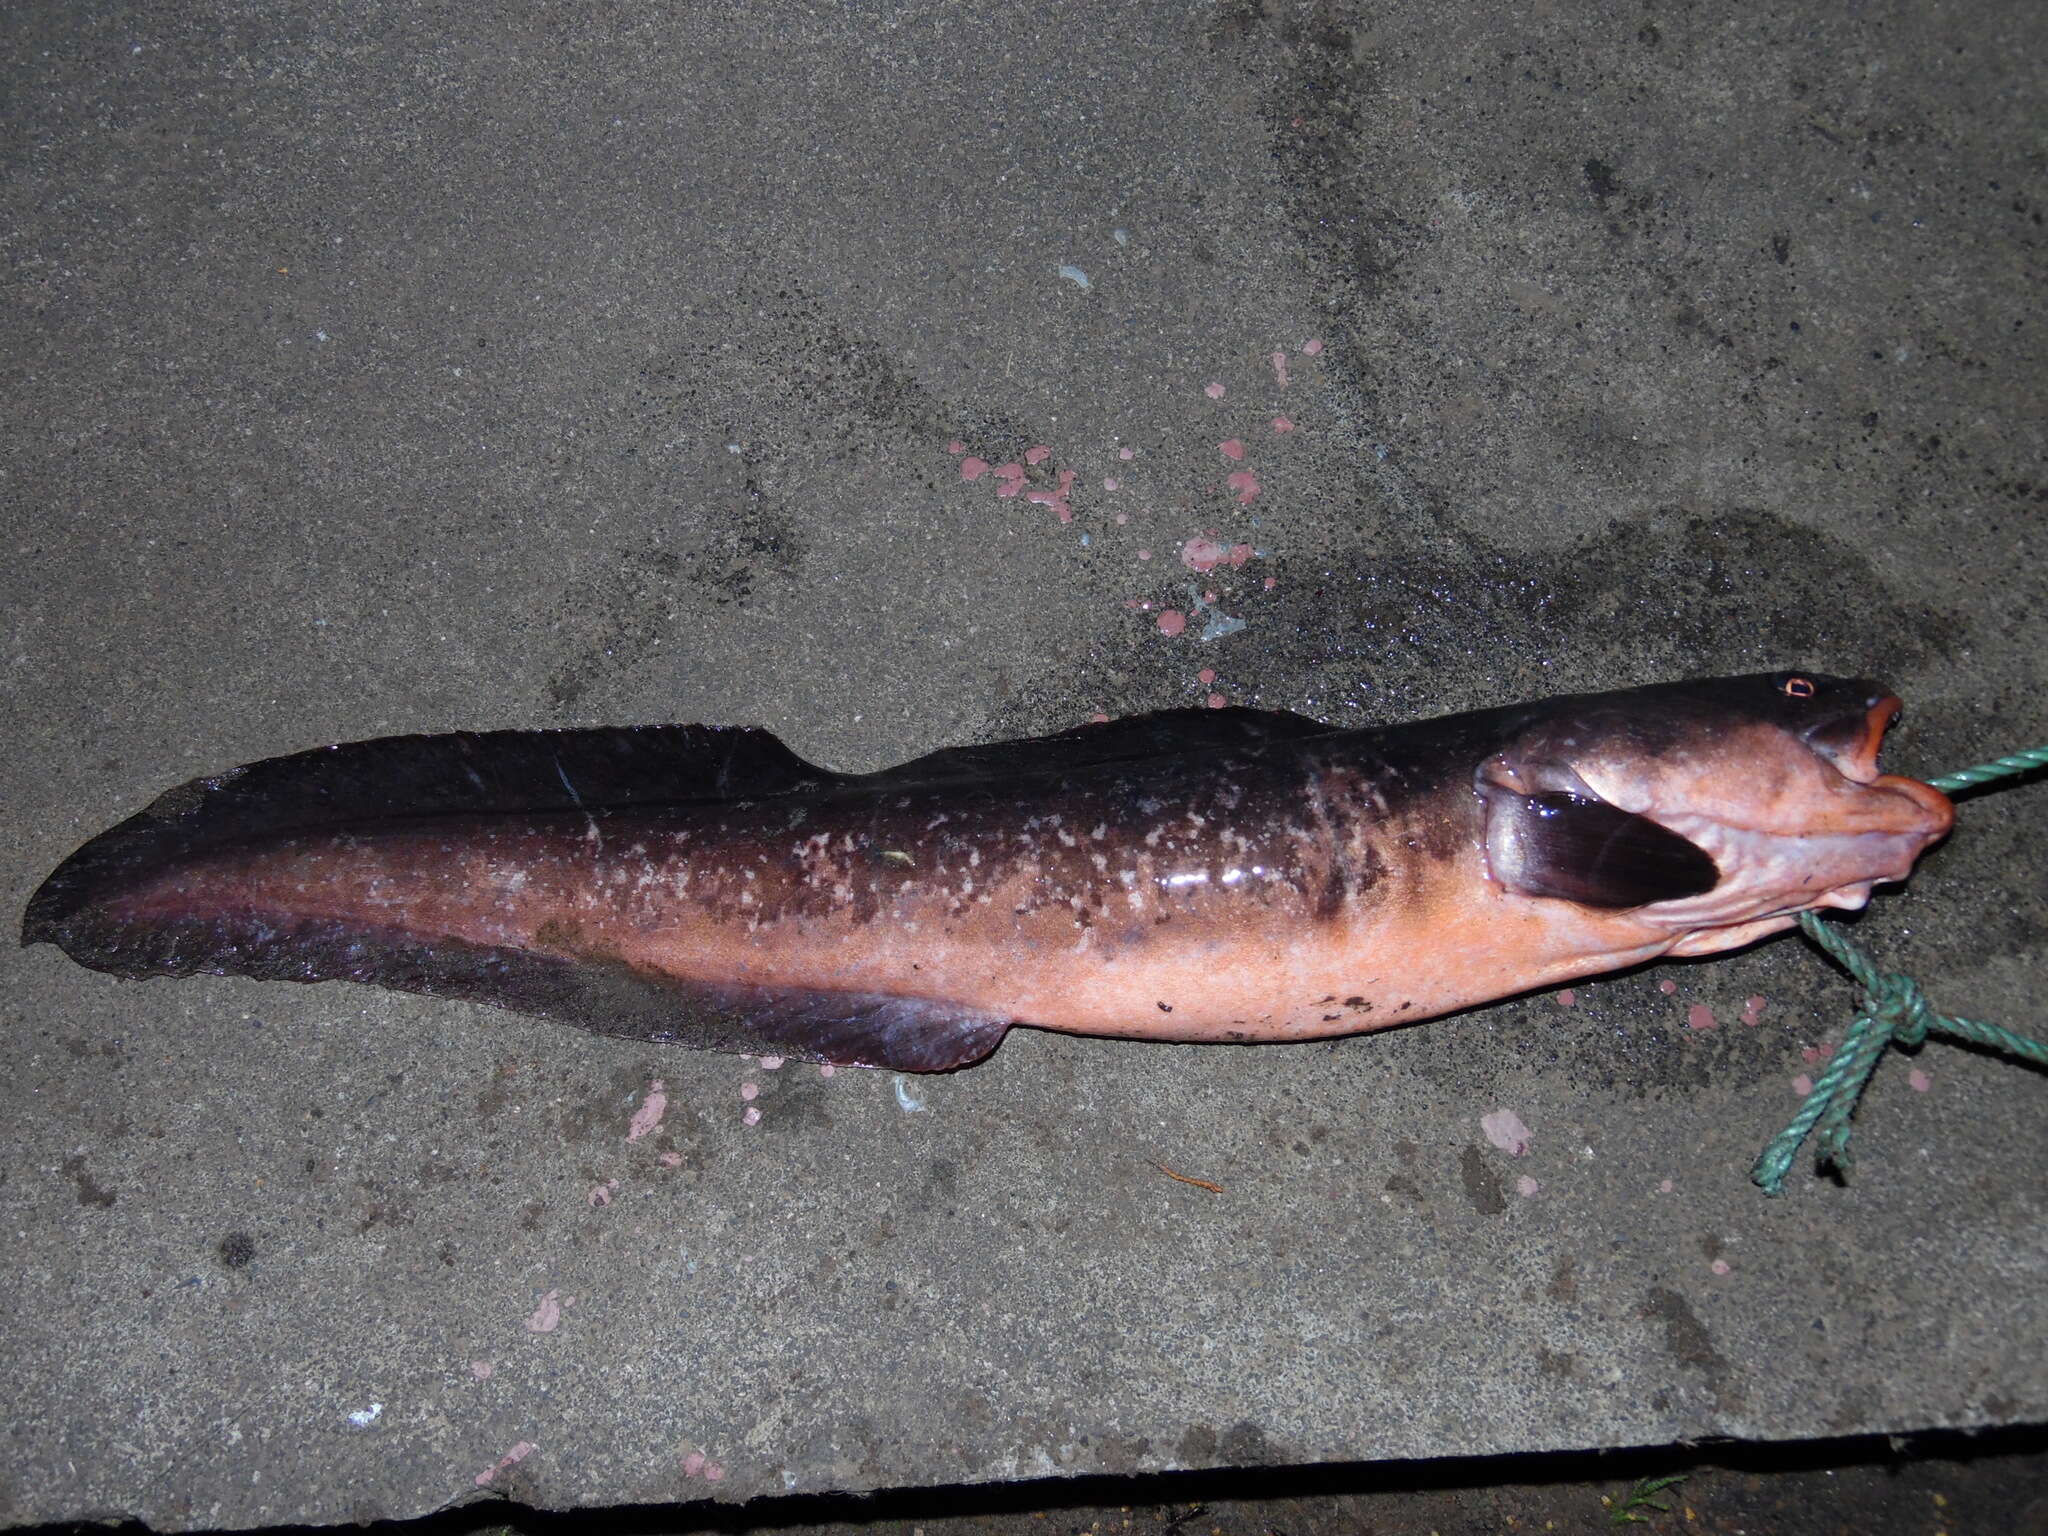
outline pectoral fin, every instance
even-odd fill
[[[1647,818],[1615,808],[1603,801],[1561,791],[1530,795],[1484,783],[1479,787],[1487,802],[1487,852],[1492,873],[1502,883],[1526,895],[1559,899],[1599,908],[1631,908],[1701,894],[1715,887],[1720,874],[1712,859],[1695,843]]]

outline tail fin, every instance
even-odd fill
[[[987,1055],[1010,1025],[1002,1016],[927,998],[710,983],[644,972],[599,954],[549,953],[517,943],[484,944],[414,927],[394,908],[313,916],[261,898],[266,878],[284,864],[336,869],[335,850],[374,847],[378,836],[443,817],[587,815],[595,821],[624,812],[808,794],[847,782],[801,760],[766,731],[657,725],[639,728],[394,737],[298,753],[186,784],[78,849],[35,893],[24,916],[22,942],[51,942],[84,966],[127,977],[223,974],[303,982],[342,980],[493,1005],[607,1034],[680,1045],[912,1071],[945,1071]],[[427,889],[441,872],[430,857],[413,871]]]
[[[271,759],[182,785],[77,850],[36,891],[25,912],[21,943],[53,942],[66,949],[65,924],[85,909],[176,863],[246,842],[346,828],[372,829],[442,815],[616,810],[790,795],[830,787],[840,777],[801,760],[768,731],[685,725],[401,736],[326,747]]]

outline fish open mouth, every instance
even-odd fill
[[[1860,715],[1853,714],[1814,728],[1806,734],[1807,744],[1847,778],[1859,784],[1874,784],[1880,776],[1879,756],[1887,731],[1901,719],[1902,703],[1894,694],[1876,695]]]
[[[1894,792],[1913,807],[1912,819],[1930,843],[1946,835],[1953,825],[1954,806],[1944,793],[1915,778],[1881,772],[1879,756],[1886,734],[1901,719],[1902,703],[1894,694],[1877,693],[1860,714],[1851,714],[1807,732],[1806,744],[1850,782],[1865,788]]]

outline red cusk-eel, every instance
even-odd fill
[[[1582,695],[1392,727],[1338,731],[1286,712],[1183,710],[1082,727],[1048,738],[946,750],[873,775],[840,775],[806,764],[764,731],[683,726],[394,738],[300,753],[187,785],[79,849],[32,898],[23,942],[51,941],[81,963],[125,977],[222,973],[300,981],[342,979],[490,1004],[628,1037],[910,1071],[955,1068],[987,1054],[1013,1023],[1081,1034],[1189,1041],[1304,1040],[1400,1024],[1663,956],[1709,955],[1788,928],[1809,907],[1859,907],[1952,827],[1951,803],[1927,784],[1877,771],[1877,750],[1899,702],[1872,682],[1782,673]]]

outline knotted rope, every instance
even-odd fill
[[[1770,1195],[1778,1194],[1804,1140],[1819,1126],[1818,1164],[1846,1173],[1851,1163],[1849,1148],[1852,1115],[1888,1045],[1915,1050],[1931,1034],[1951,1036],[2048,1068],[2048,1044],[1989,1023],[1941,1014],[1933,1008],[1916,982],[1902,973],[1886,971],[1810,910],[1799,918],[1803,931],[1863,988],[1863,1009],[1815,1083],[1802,1109],[1787,1128],[1769,1143],[1752,1170],[1752,1179]],[[2007,756],[1930,781],[1936,789],[1952,794],[2048,767],[2048,745]]]

